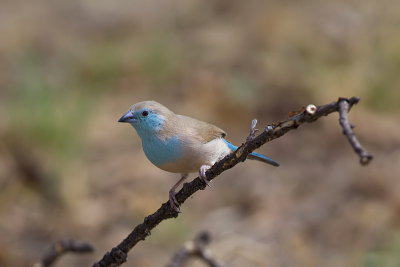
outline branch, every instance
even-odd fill
[[[62,240],[57,242],[51,247],[51,248],[49,252],[45,255],[41,261],[33,265],[35,267],[48,267],[52,266],[57,259],[68,252],[81,253],[89,253],[94,251],[94,247],[91,245],[87,243],[83,242],[79,242],[72,240]]]
[[[360,163],[363,165],[367,165],[373,158],[373,156],[366,151],[360,143],[354,133],[352,129],[355,127],[351,125],[348,120],[348,116],[347,115],[349,111],[351,106],[347,100],[348,99],[339,99],[339,122],[343,129],[343,133],[347,138],[350,144],[358,155],[360,159]]]
[[[353,97],[348,99],[340,98],[336,101],[325,105],[319,106],[310,105],[291,115],[288,119],[266,127],[258,136],[254,136],[256,131],[255,126],[256,121],[253,121],[249,136],[244,144],[243,144],[235,151],[213,165],[206,173],[207,179],[210,181],[223,172],[246,160],[248,154],[266,143],[278,138],[282,136],[291,130],[297,129],[301,125],[305,123],[311,123],[322,117],[338,111],[341,102],[347,102],[349,109],[353,105],[358,103],[360,99],[356,97]],[[126,261],[128,252],[140,241],[150,235],[152,229],[158,225],[162,221],[171,218],[175,218],[180,214],[172,209],[167,201],[154,213],[144,218],[143,223],[137,225],[129,235],[119,244],[110,251],[105,254],[101,260],[93,265],[94,267],[119,266]],[[180,191],[176,194],[176,198],[179,204],[183,203],[192,195],[199,190],[203,190],[206,186],[199,176],[189,183],[185,183]]]
[[[213,258],[210,251],[205,248],[211,242],[211,235],[207,232],[201,232],[195,239],[194,241],[190,241],[185,244],[183,248],[176,253],[173,257],[170,264],[166,267],[183,267],[187,261],[192,257],[196,257],[200,259],[206,263],[210,267],[223,267],[217,260]]]

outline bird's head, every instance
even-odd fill
[[[169,109],[157,102],[153,101],[145,101],[134,104],[117,122],[123,122],[130,123],[136,130],[141,137],[145,135],[150,133],[157,132],[164,126],[166,120],[169,116],[173,114]]]

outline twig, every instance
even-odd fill
[[[210,267],[222,267],[223,265],[213,258],[212,253],[205,247],[211,242],[211,235],[207,232],[201,232],[195,239],[194,241],[190,241],[185,244],[183,248],[176,253],[173,257],[170,263],[167,267],[183,267],[187,262],[190,258],[195,257],[199,258],[204,262]]]
[[[223,172],[246,160],[248,154],[266,143],[278,138],[282,136],[291,130],[297,129],[301,125],[305,123],[311,123],[322,117],[330,114],[339,111],[339,103],[345,99],[342,98],[337,101],[321,106],[316,107],[313,105],[303,109],[286,120],[274,124],[266,127],[259,135],[254,138],[250,138],[235,151],[213,165],[206,173],[207,179],[210,181]],[[144,219],[143,223],[137,225],[129,235],[119,244],[110,251],[105,254],[101,260],[93,265],[94,267],[119,266],[126,261],[128,252],[140,241],[150,235],[152,229],[158,225],[162,221],[171,218],[175,218],[180,214],[172,209],[167,201],[155,212]],[[203,190],[205,186],[204,182],[198,177],[189,183],[185,183],[180,191],[176,194],[176,198],[179,204],[183,203],[192,195],[199,190]],[[353,97],[346,100],[350,107],[359,102],[360,98]]]
[[[352,130],[353,126],[349,123],[347,115],[349,111],[351,106],[348,101],[348,100],[343,98],[339,98],[338,103],[339,101],[339,122],[343,129],[343,133],[347,138],[350,144],[358,155],[360,159],[360,163],[363,165],[367,165],[373,158],[373,156],[366,151],[360,143]]]
[[[247,142],[253,140],[255,137],[255,135],[258,130],[258,129],[255,128],[257,124],[257,119],[253,119],[251,124],[250,131],[249,135],[246,140]]]
[[[34,264],[33,267],[48,267],[52,266],[57,259],[63,255],[69,252],[78,253],[90,253],[94,251],[94,247],[88,243],[75,241],[73,240],[62,240],[57,242],[53,245],[49,251],[43,258],[40,262]]]

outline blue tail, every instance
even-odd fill
[[[267,163],[274,166],[279,166],[279,164],[277,162],[270,158],[264,155],[254,152],[253,152],[249,154],[247,158],[249,159],[256,160],[266,163]],[[232,151],[235,151],[238,147],[232,144],[228,141],[224,139],[225,142]]]

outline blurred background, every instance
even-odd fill
[[[81,1],[43,0],[32,1],[0,0],[0,266],[28,266],[38,260],[56,240],[71,238],[91,242],[97,249],[93,255],[65,255],[56,266],[89,266],[128,234],[132,228],[167,200],[168,190],[178,179],[178,175],[165,172],[151,165],[142,152],[139,138],[129,125],[116,123],[133,103],[152,99],[162,103],[174,111],[213,123],[226,130],[231,141],[238,144],[245,140],[252,119],[257,117],[260,127],[287,118],[289,112],[311,103],[318,105],[334,101],[339,97],[361,96],[362,100],[349,114],[361,142],[376,158],[364,168],[342,134],[336,113],[290,133],[264,146],[259,150],[280,163],[282,167],[276,168],[248,160],[213,180],[213,187],[197,193],[183,205],[180,218],[162,222],[145,242],[141,242],[129,255],[126,266],[165,266],[182,244],[207,229],[214,239],[210,247],[216,258],[232,266],[364,266],[400,266],[400,22],[400,4],[399,0],[279,1],[202,0],[127,1],[85,0]],[[204,266],[195,261],[191,266]]]

